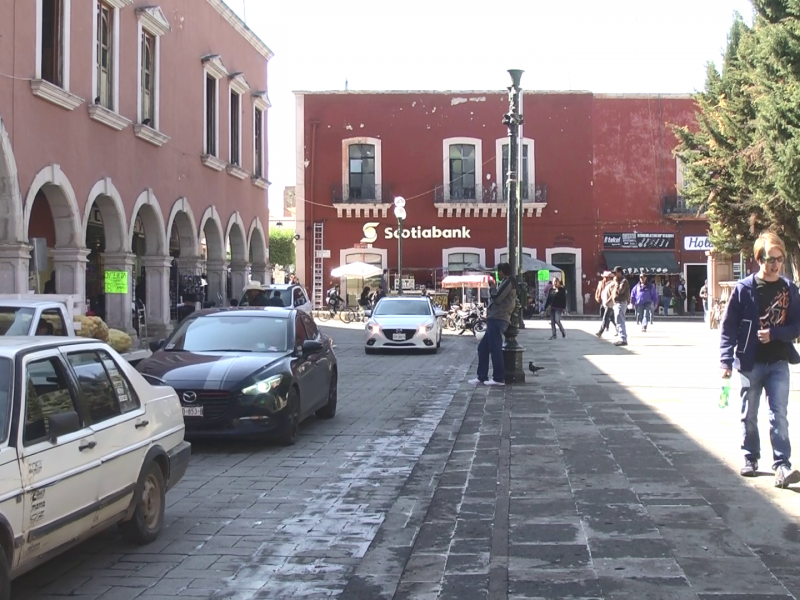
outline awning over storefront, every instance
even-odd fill
[[[679,274],[681,270],[672,252],[656,251],[642,251],[633,250],[629,251],[605,251],[604,254],[609,271],[619,265],[623,268],[626,274],[637,274],[660,275]]]

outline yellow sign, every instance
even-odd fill
[[[128,271],[105,271],[104,278],[105,294],[127,294],[129,287],[128,285],[129,275]]]

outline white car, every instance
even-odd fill
[[[441,344],[442,332],[442,318],[446,313],[435,307],[428,297],[395,296],[382,298],[371,311],[366,311],[369,318],[366,325],[365,353],[370,354],[380,350],[399,350],[418,349],[432,353],[436,353]]]
[[[163,527],[166,494],[185,474],[192,448],[184,439],[184,423],[179,399],[171,387],[152,385],[107,344],[90,339],[42,337],[0,337],[0,600],[9,600],[11,580],[111,525],[118,524],[126,539],[142,544],[156,540]]]
[[[300,284],[272,284],[260,286],[269,300],[277,292],[284,308],[293,308],[304,311],[308,314],[312,314],[312,304],[306,291]],[[239,306],[248,306],[247,293],[245,292],[240,302]]]

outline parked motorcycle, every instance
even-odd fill
[[[465,310],[458,308],[454,311],[453,320],[454,330],[458,331],[460,336],[466,331],[470,331],[475,335],[486,330],[485,308],[479,304],[473,304]]]

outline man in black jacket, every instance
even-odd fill
[[[490,302],[487,312],[487,326],[485,335],[478,345],[478,359],[477,378],[468,381],[474,385],[505,386],[504,360],[502,348],[504,331],[508,328],[516,304],[517,292],[516,282],[511,278],[511,266],[507,263],[500,263],[497,267],[498,275],[501,282],[497,287],[494,278],[489,277],[490,289]],[[493,374],[492,379],[488,378],[489,357],[491,356]]]

